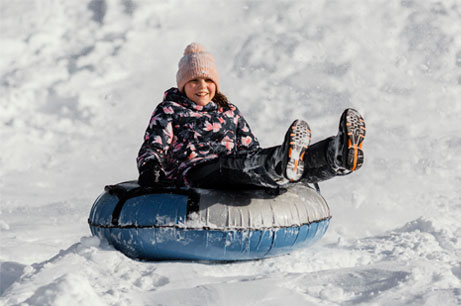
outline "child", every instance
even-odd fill
[[[267,187],[275,189],[290,182],[315,183],[336,176],[350,173],[360,168],[364,159],[362,145],[365,135],[365,124],[361,115],[353,109],[346,109],[341,117],[338,134],[310,146],[311,132],[307,123],[301,120],[296,120],[290,125],[282,145],[264,149],[260,148],[258,140],[252,133],[248,124],[236,106],[230,103],[220,91],[218,74],[213,56],[200,45],[193,43],[187,46],[178,66],[177,78],[177,88],[172,88],[166,91],[162,102],[156,107],[146,131],[144,139],[137,158],[137,165],[140,173],[139,184],[145,187],[169,182],[181,186],[222,189]]]

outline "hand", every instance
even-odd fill
[[[157,164],[153,164],[155,165],[150,165],[143,170],[141,172],[138,181],[139,185],[143,187],[153,187],[157,185],[159,185],[163,182],[167,180],[165,172],[161,166]]]

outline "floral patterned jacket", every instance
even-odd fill
[[[190,168],[199,164],[216,158],[222,155],[236,154],[253,151],[260,148],[259,142],[252,133],[248,124],[241,114],[237,107],[231,104],[229,108],[223,108],[212,102],[204,106],[197,105],[176,88],[171,88],[165,92],[164,99],[155,109],[145,133],[144,140],[137,158],[137,165],[140,172],[151,163],[158,163],[163,167],[169,179],[182,180],[185,175]]]

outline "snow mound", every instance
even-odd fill
[[[30,1],[3,1],[1,6],[0,117],[1,154],[0,159],[0,304],[11,305],[153,305],[336,305],[340,304],[415,305],[461,305],[461,225],[461,138],[459,132],[461,113],[461,7],[458,0],[345,2],[325,0],[315,1],[192,1],[91,0],[73,1]],[[89,235],[87,219],[91,204],[106,185],[137,178],[135,160],[149,117],[165,90],[175,85],[176,67],[185,46],[193,41],[201,42],[216,58],[223,92],[240,108],[264,147],[280,144],[288,124],[296,118],[308,120],[315,142],[336,133],[340,114],[347,107],[355,107],[366,117],[365,165],[356,173],[322,183],[321,188],[334,216],[325,237],[315,247],[278,258],[242,263],[213,265],[200,263],[160,262],[152,263],[133,261]]]
[[[217,305],[229,305],[246,304],[263,305],[270,299],[274,306],[287,300],[296,305],[307,303],[315,304],[327,302],[343,304],[388,303],[395,300],[399,304],[413,303],[417,301],[430,301],[442,296],[448,301],[448,305],[455,305],[459,299],[461,268],[458,260],[461,250],[459,245],[447,247],[439,243],[436,236],[410,226],[408,230],[397,229],[385,235],[328,244],[324,243],[317,248],[296,252],[290,255],[266,260],[223,264],[208,264],[189,262],[143,262],[130,259],[95,237],[82,237],[80,241],[46,261],[28,266],[16,265],[16,280],[5,291],[1,299],[7,304],[52,305],[112,305],[116,303],[146,305],[151,301],[169,305]],[[411,226],[422,221],[414,220],[407,225]],[[235,296],[234,291],[240,292],[240,296]]]

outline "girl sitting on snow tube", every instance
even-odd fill
[[[179,62],[177,74],[177,88],[172,88],[166,91],[163,100],[156,108],[149,122],[137,159],[139,174],[139,184],[144,187],[151,187],[173,182],[177,186],[218,189],[248,189],[262,187],[276,190],[280,187],[292,182],[315,183],[340,175],[345,175],[357,170],[362,166],[364,158],[362,146],[365,135],[365,123],[363,118],[355,109],[346,109],[340,119],[338,135],[323,140],[310,146],[311,132],[307,123],[302,120],[295,120],[290,126],[281,145],[269,148],[261,148],[257,139],[252,133],[248,124],[236,106],[230,103],[220,91],[218,73],[213,56],[199,44],[193,43],[186,47],[184,55]]]

